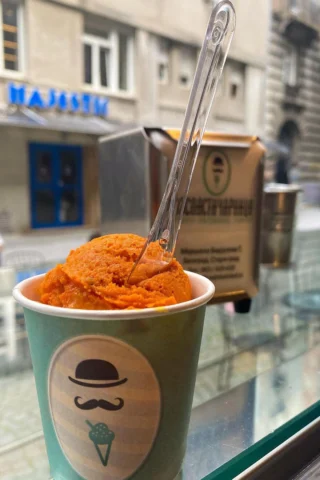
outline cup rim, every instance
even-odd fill
[[[175,305],[159,307],[130,310],[91,310],[75,309],[51,306],[28,298],[21,292],[27,287],[38,281],[46,275],[44,274],[38,275],[24,280],[15,286],[12,293],[15,300],[24,307],[32,311],[46,315],[59,317],[80,319],[87,320],[130,320],[162,316],[192,310],[208,303],[215,291],[215,287],[212,281],[203,276],[193,272],[185,271],[189,278],[192,286],[194,282],[200,283],[204,286],[205,293],[189,301],[183,302]]]

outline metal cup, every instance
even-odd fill
[[[268,265],[276,268],[287,267],[290,263],[294,228],[297,194],[302,190],[298,185],[275,184],[267,184],[264,189],[264,195],[262,221],[262,239],[261,264]]]

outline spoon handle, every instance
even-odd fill
[[[134,269],[141,263],[158,263],[164,265],[169,263],[173,257],[177,239],[181,224],[186,200],[205,128],[215,95],[218,83],[222,73],[235,29],[235,12],[232,3],[228,0],[222,0],[213,8],[200,54],[186,112],[184,121],[164,195],[155,220],[150,232],[146,243],[135,265]],[[157,241],[162,245],[161,259],[147,259],[149,243]]]

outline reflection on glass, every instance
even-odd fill
[[[53,224],[55,221],[55,206],[54,195],[52,191],[43,190],[41,191],[37,191],[35,195],[36,207],[35,205],[36,215],[36,222],[41,225],[42,224]]]
[[[71,151],[62,151],[61,154],[61,178],[60,176],[61,185],[70,185],[75,184],[77,180],[77,176],[76,159],[73,152]]]
[[[50,153],[48,152],[40,152],[37,157],[36,170],[36,174],[37,182],[42,183],[50,183],[52,179],[52,158]]]
[[[87,84],[92,84],[92,49],[91,45],[84,44],[84,82]]]
[[[196,65],[196,51],[191,48],[184,47],[180,49],[180,64],[179,81],[182,86],[187,87],[191,85]]]
[[[100,85],[106,87],[110,86],[110,80],[109,76],[110,70],[110,51],[109,49],[104,47],[100,47],[100,52],[99,50],[100,56]]]
[[[168,77],[168,65],[163,63],[159,63],[158,68],[158,77],[161,82],[166,82]]]
[[[72,190],[73,191],[66,191],[61,194],[60,206],[59,213],[59,221],[62,223],[69,223],[76,222],[79,216],[78,199],[77,192]]]
[[[159,42],[158,59],[158,79],[160,83],[167,84],[169,81],[169,68],[171,51],[171,47],[170,42],[166,39],[162,38]]]
[[[18,52],[18,6],[4,3],[2,6],[2,19],[3,41],[4,68],[8,70],[15,70],[15,71],[19,69]]]
[[[125,35],[120,34],[119,37],[119,89],[122,90],[128,90],[128,37]]]

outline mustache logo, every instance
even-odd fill
[[[96,408],[101,408],[105,410],[114,411],[120,410],[124,405],[124,400],[121,398],[118,397],[114,399],[118,401],[118,404],[114,404],[105,400],[101,399],[100,400],[94,399],[89,400],[83,403],[78,402],[83,398],[79,396],[77,396],[74,400],[75,405],[80,409],[85,410],[92,410]]]

